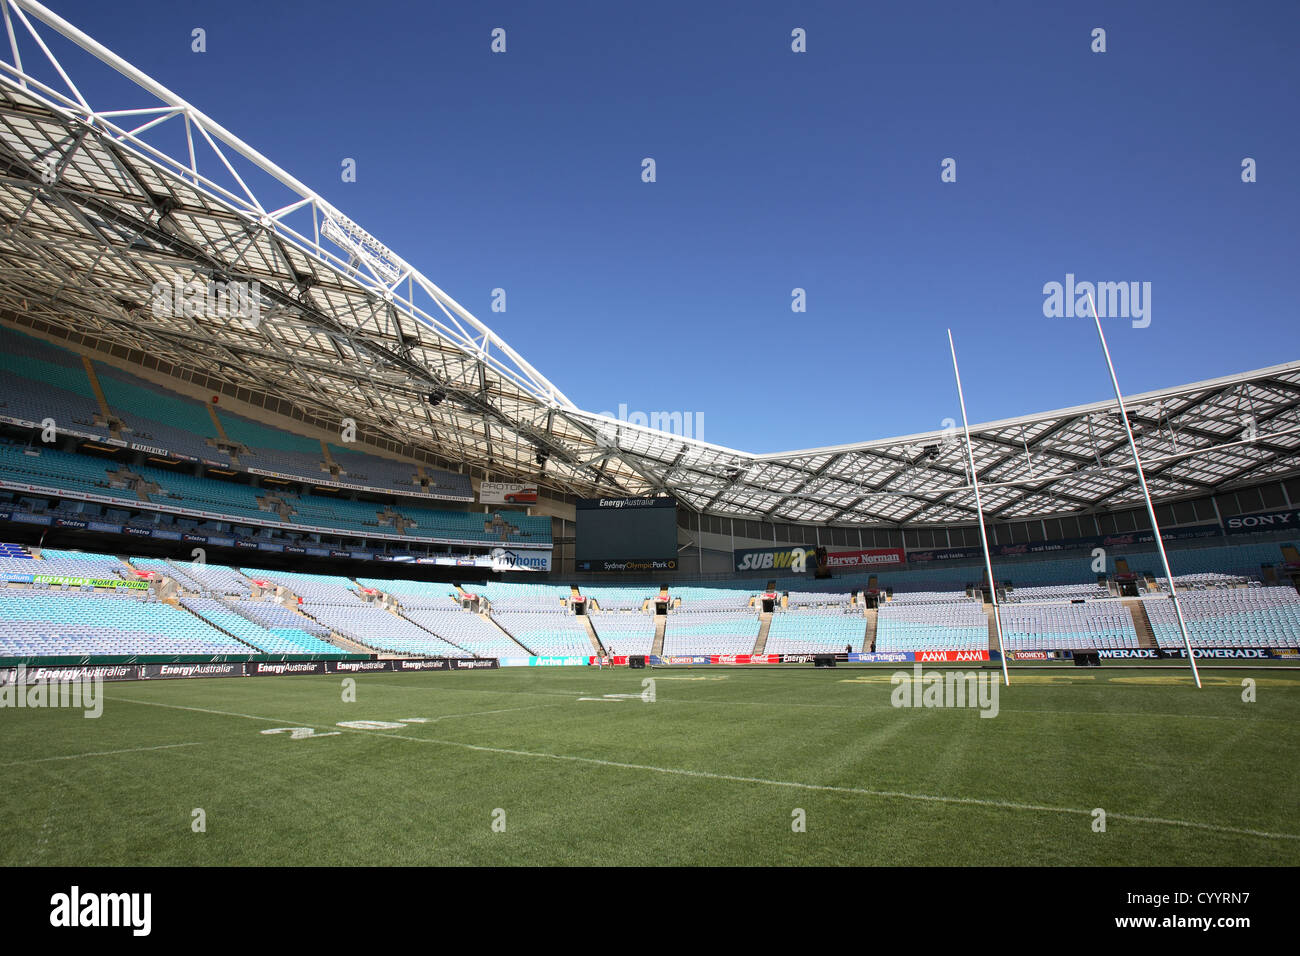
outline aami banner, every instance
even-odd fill
[[[538,488],[536,484],[505,482],[491,482],[485,481],[480,484],[479,497],[480,504],[532,505],[538,503]]]

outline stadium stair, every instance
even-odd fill
[[[1136,598],[1127,598],[1122,600],[1123,605],[1128,608],[1132,616],[1138,640],[1138,648],[1154,648],[1158,646],[1145,607],[1145,602]]]
[[[96,374],[91,360],[85,356],[80,356],[93,393],[104,421],[108,426],[114,438],[120,438],[120,429],[114,427],[114,420],[104,392]]]
[[[866,631],[862,651],[867,652],[874,648],[878,626],[878,610],[874,608],[870,608],[865,611],[866,621]]]
[[[991,611],[991,604],[985,603],[986,614],[988,627],[989,645],[990,652],[995,651],[1001,651],[997,633],[997,621]]]
[[[205,617],[183,604],[178,599],[174,598],[166,602],[195,617],[209,627],[227,636],[234,642],[244,646],[249,654],[262,655],[266,653],[263,649],[257,647],[242,639],[216,622]]]
[[[759,616],[760,618],[760,625],[758,634],[752,652],[753,655],[760,655],[764,654],[773,616],[773,612],[761,612]]]
[[[655,632],[655,636],[651,651],[652,655],[662,655],[665,638],[667,615],[656,615]]]
[[[529,656],[538,656],[535,651],[530,648],[521,641],[498,621],[493,618],[488,611],[483,611],[479,613],[479,617],[496,627],[512,641],[526,651]]]
[[[384,609],[390,613],[449,645],[456,648],[467,657],[477,656],[449,638],[435,632],[413,620],[399,610],[395,604],[385,604]],[[413,656],[411,655],[397,655],[401,656]]]
[[[583,621],[594,650],[594,653],[598,656],[606,656],[606,651],[601,643],[593,625],[590,615],[583,615]]]

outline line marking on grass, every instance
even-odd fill
[[[587,757],[493,747],[437,738],[426,738],[375,731],[344,728],[351,733],[457,748],[478,752],[559,761],[693,778],[871,797],[1032,812],[1074,815],[1092,817],[1092,810],[1019,803],[970,797],[961,797],[806,783],[629,763]],[[1108,812],[1108,819],[1275,839],[1300,840],[1300,834],[1280,833],[1190,821]],[[291,725],[294,721],[158,702],[115,697],[110,699],[126,702]],[[299,722],[300,726],[321,730],[323,726]]]
[[[44,762],[80,759],[88,757],[95,757],[163,750],[175,748],[197,746],[204,742],[188,742],[148,747],[134,748],[100,752],[92,752],[72,755],[56,756],[4,763],[0,767],[9,767],[26,765]]]

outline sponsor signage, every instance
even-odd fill
[[[79,587],[88,585],[100,588],[120,588],[147,589],[148,584],[138,581],[127,581],[119,579],[97,579],[69,576],[47,575],[38,574],[32,576],[32,580],[37,583]]]
[[[538,571],[545,572],[551,570],[551,552],[531,552],[519,551],[503,548],[496,548],[490,553],[491,566],[494,571]]]
[[[530,505],[538,503],[538,488],[536,484],[504,482],[489,482],[485,481],[480,484],[479,497],[479,503],[486,504]]]
[[[282,661],[280,662],[252,662],[247,665],[247,672],[249,676],[300,674],[326,674],[326,662],[320,661],[294,662]]]
[[[779,570],[788,570],[794,573],[801,573],[805,571],[816,571],[815,548],[810,545],[776,549],[748,549],[734,551],[735,571],[740,572]]]
[[[207,678],[226,677],[245,677],[247,664],[241,663],[213,662],[215,663],[177,663],[149,664],[139,665],[139,679]]]
[[[1193,654],[1195,658],[1228,659],[1270,659],[1272,656],[1269,650],[1264,648],[1193,648]],[[1185,657],[1186,653],[1184,648],[1166,648],[1162,650],[1164,655],[1170,657]]]
[[[1227,534],[1233,534],[1273,530],[1294,530],[1300,526],[1300,510],[1290,509],[1240,515],[1224,519],[1224,523]]]
[[[671,497],[652,497],[608,498],[577,498],[575,504],[577,510],[607,510],[661,508],[675,508],[676,499]]]
[[[849,653],[846,660],[851,663],[892,663],[911,662],[916,659],[914,652],[866,652],[862,653]]]
[[[914,652],[914,660],[918,662],[948,662],[971,661],[986,661],[990,659],[988,649],[978,650],[945,651],[941,650],[933,651],[920,651]]]
[[[589,560],[576,562],[576,568],[580,571],[611,572],[639,572],[672,571],[677,569],[678,563],[675,558],[659,560],[601,560],[593,561]]]
[[[900,565],[906,562],[903,549],[890,548],[892,549],[874,549],[843,551],[827,551],[825,567],[831,569],[873,567]]]

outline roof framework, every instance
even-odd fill
[[[584,412],[466,308],[325,200],[195,108],[33,0],[0,0],[6,34],[0,38],[0,315],[93,337],[113,350],[139,349],[178,367],[201,369],[235,386],[281,396],[319,420],[355,419],[360,432],[385,436],[496,477],[534,480],[565,494],[672,494],[695,511],[792,522],[889,524],[970,522],[976,515],[961,435],[955,429],[837,447],[755,455]],[[1294,474],[1300,469],[1300,367],[1300,362],[1126,398],[1154,497],[1168,499]],[[971,427],[972,443],[989,517],[1008,519],[1129,506],[1141,500],[1114,402],[1101,403]],[[258,322],[153,309],[154,289],[194,281],[257,282]],[[115,103],[90,103],[86,91],[103,89]],[[447,396],[435,406],[425,398],[436,390]]]

